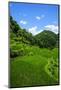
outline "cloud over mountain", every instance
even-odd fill
[[[35,26],[28,29],[28,31],[32,33],[34,35],[35,35],[41,32],[43,30],[38,30],[38,28],[39,27]]]
[[[55,32],[57,35],[58,31],[58,25],[46,25],[44,28],[51,31]]]

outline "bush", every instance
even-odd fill
[[[10,48],[10,57],[12,58],[18,56],[19,54],[18,50],[11,50]]]
[[[10,49],[10,56],[11,58],[21,55],[19,56],[23,56],[27,54],[28,54],[28,50],[26,48],[27,46],[23,44],[19,43],[13,43],[15,44],[11,44]]]
[[[28,56],[33,56],[33,52],[29,52]]]

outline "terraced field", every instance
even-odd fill
[[[58,63],[58,50],[59,49],[55,48],[51,50],[43,48],[40,48],[32,46],[33,47],[28,47],[29,53],[23,56],[18,56],[15,58],[11,58],[10,63],[10,87],[18,87],[22,86],[20,87],[27,86],[31,86],[46,85],[55,85],[59,84],[58,71],[59,66]]]

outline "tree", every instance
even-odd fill
[[[11,15],[10,18],[10,27],[12,31],[16,34],[17,34],[17,33],[20,28],[16,21],[14,20],[13,19]]]

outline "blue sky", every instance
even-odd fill
[[[12,2],[9,4],[9,8],[10,14],[13,18],[13,19],[17,21],[17,22],[20,26],[20,27],[24,28],[29,32],[30,32],[34,35],[35,35],[46,29],[46,30],[50,30],[56,33],[58,33],[58,5],[54,5],[40,4],[34,4],[26,3],[28,4],[24,3],[16,3]]]

